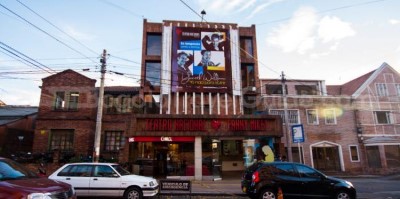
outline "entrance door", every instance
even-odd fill
[[[314,167],[319,170],[326,171],[340,171],[340,161],[339,156],[338,147],[333,145],[328,145],[330,146],[318,147],[313,147],[312,152],[313,150],[313,155]]]
[[[158,177],[165,177],[167,174],[167,161],[168,147],[167,143],[161,142],[157,143],[156,143],[154,151],[155,162],[154,171],[154,175]]]
[[[222,179],[221,177],[222,165],[221,156],[220,158],[221,152],[221,148],[220,144],[221,144],[220,140],[214,139],[212,141],[212,172],[213,178],[214,180],[218,180]]]

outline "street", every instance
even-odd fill
[[[345,177],[339,177],[349,181],[353,183],[357,190],[357,199],[400,199],[400,175],[395,175],[391,176],[367,176]],[[248,198],[241,192],[240,183],[240,179],[236,180],[207,181],[196,181],[192,183],[192,193],[189,197],[189,193],[185,194],[175,195],[170,195],[162,194],[152,198],[156,199],[181,199],[185,198],[196,199],[206,199],[229,198],[236,198],[241,199]],[[83,197],[78,198],[83,199]]]
[[[400,199],[400,175],[395,176],[379,177],[378,178],[374,177],[367,177],[349,178],[345,178],[353,183],[357,190],[358,198],[363,199]]]
[[[347,177],[340,177],[353,183],[357,190],[357,199],[400,199],[400,175],[386,176],[371,176],[363,175],[365,176]],[[228,198],[248,198],[241,193],[240,186],[240,180],[229,180],[225,181],[224,180],[220,181],[211,181],[193,182],[192,197],[181,195],[161,195],[154,198],[184,198],[199,199]]]

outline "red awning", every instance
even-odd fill
[[[135,137],[129,137],[128,141],[131,142],[194,142],[195,138],[196,137],[177,137],[159,136],[137,136]]]

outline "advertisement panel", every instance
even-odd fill
[[[207,28],[173,27],[172,40],[171,64],[172,68],[172,91],[177,92],[229,92],[231,89],[231,64],[229,38],[229,31]]]

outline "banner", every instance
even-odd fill
[[[231,90],[231,58],[229,34],[229,30],[221,30],[206,28],[173,27],[173,31],[171,59],[172,71],[172,92],[227,92]]]

